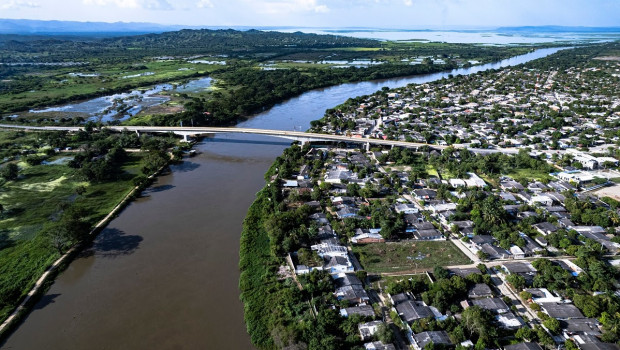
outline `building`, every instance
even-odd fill
[[[413,339],[412,346],[417,350],[422,350],[427,344],[432,343],[436,345],[442,344],[440,345],[450,346],[453,344],[450,339],[448,333],[444,331],[426,331],[428,332],[423,332],[413,335]]]
[[[431,309],[423,303],[410,300],[406,300],[396,305],[396,309],[398,313],[405,322],[411,323],[417,320],[425,318],[434,315]]]
[[[526,343],[521,343],[510,345],[505,346],[503,350],[542,350],[542,348],[536,343],[528,342],[524,342]]]
[[[371,338],[378,330],[381,325],[384,325],[383,321],[377,320],[365,323],[359,324],[358,327],[362,340],[367,340]]]

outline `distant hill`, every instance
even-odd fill
[[[354,47],[380,47],[380,41],[342,36],[330,35],[307,34],[299,32],[292,33],[270,32],[255,30],[240,31],[236,30],[183,29],[179,31],[169,31],[161,33],[125,36],[114,36],[103,38],[85,37],[85,33],[78,33],[79,36],[67,37],[67,34],[57,35],[46,35],[0,34],[0,53],[10,57],[12,62],[31,61],[36,57],[36,61],[61,61],[67,59],[85,59],[93,57],[100,59],[117,60],[122,57],[129,60],[134,60],[138,57],[155,56],[181,56],[214,54],[232,56],[271,56],[318,49]]]
[[[616,33],[620,32],[620,27],[593,27],[571,26],[550,26],[530,26],[508,27],[503,27],[497,28],[497,31],[506,32],[512,32],[535,33],[535,32],[550,33],[558,32],[559,33],[563,32],[580,33]]]
[[[112,36],[134,34],[159,33],[189,28],[185,26],[164,25],[151,23],[121,22],[110,23],[104,22],[53,21],[49,21],[20,19],[0,19],[0,34],[45,34],[50,35],[65,34],[76,34],[80,35],[91,34],[96,34],[100,36]]]

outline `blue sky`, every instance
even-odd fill
[[[492,26],[553,25],[580,26],[620,26],[620,0],[0,0],[0,18],[117,22],[115,21],[210,26],[296,26],[319,27],[397,27],[406,28],[464,26],[484,27]]]

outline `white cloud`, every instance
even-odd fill
[[[258,12],[262,14],[275,15],[279,15],[304,12],[326,13],[330,10],[328,6],[323,4],[319,4],[317,0],[292,0],[288,1],[284,0],[278,1],[253,1],[251,2]]]
[[[166,0],[145,0],[147,1],[143,1],[143,7],[147,9],[156,10],[172,10],[175,8]]]
[[[214,6],[214,5],[211,0],[201,0],[197,2],[196,5],[199,8],[213,8]]]
[[[121,8],[141,8],[151,10],[172,10],[175,8],[166,0],[83,0],[83,3],[87,5],[107,6],[112,5]]]
[[[141,7],[137,0],[83,0],[83,3],[87,5],[92,5],[103,6],[114,5],[121,8],[136,8]]]
[[[38,3],[33,2],[29,1],[13,0],[9,0],[7,1],[0,1],[0,9],[5,10],[10,10],[24,8],[36,8],[40,7],[40,4]]]
[[[413,0],[404,0],[404,5],[408,6],[412,6],[413,4]]]

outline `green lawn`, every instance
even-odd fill
[[[26,167],[20,170],[20,178],[6,183],[0,187],[0,201],[6,210],[0,217],[0,322],[6,318],[43,272],[58,256],[57,252],[39,232],[47,222],[55,219],[60,212],[62,203],[71,203],[84,209],[87,214],[86,220],[93,225],[105,217],[133,188],[132,179],[138,174],[142,164],[142,155],[132,153],[123,167],[124,175],[119,180],[105,183],[91,184],[82,180],[75,170],[65,165],[41,165]],[[77,186],[85,186],[87,190],[83,195],[74,194]],[[49,159],[52,160],[71,155],[66,153]]]
[[[417,269],[429,269],[438,265],[443,266],[467,264],[472,263],[458,248],[448,241],[408,241],[406,242],[398,242],[378,243],[363,245],[353,245],[353,251],[366,271],[370,273],[384,273],[410,271],[413,272]]]
[[[549,175],[549,173],[544,171],[532,169],[515,169],[510,173],[506,175],[509,176],[518,181],[521,179],[529,180],[534,179],[541,181],[550,181],[554,179]]]

